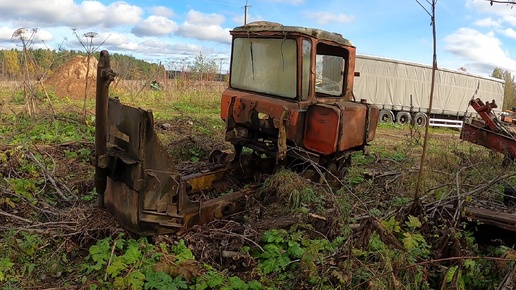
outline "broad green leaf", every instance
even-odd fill
[[[305,251],[304,249],[300,247],[299,243],[293,241],[289,241],[288,243],[289,247],[287,251],[288,255],[289,255],[294,258],[298,258],[302,256]]]
[[[195,257],[191,251],[185,244],[184,240],[180,240],[178,244],[171,247],[172,251],[176,256],[177,261],[190,260],[195,260]]]
[[[233,289],[240,289],[244,290],[249,288],[248,287],[245,282],[238,277],[236,276],[232,276],[228,278],[229,284],[232,290]]]
[[[127,269],[127,264],[123,263],[122,259],[120,258],[119,258],[115,260],[107,267],[106,272],[112,276],[110,277],[115,277],[117,276],[123,271]]]
[[[128,265],[133,264],[136,262],[141,260],[142,256],[142,254],[139,248],[139,244],[138,244],[134,241],[132,241],[128,243],[128,248],[123,256],[123,258]]]
[[[409,214],[408,219],[405,223],[411,230],[413,230],[417,228],[421,227],[422,224],[421,223],[418,218],[411,215],[410,216]]]
[[[399,222],[396,221],[394,217],[391,217],[388,221],[382,220],[381,223],[389,232],[399,233],[401,229]]]
[[[132,271],[128,276],[128,283],[132,290],[133,289],[142,289],[144,285],[145,277],[145,275],[139,271]]]
[[[248,283],[249,287],[249,289],[255,290],[259,290],[264,288],[263,287],[261,283],[255,280],[253,280]]]

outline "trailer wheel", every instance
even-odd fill
[[[427,122],[428,122],[428,118],[426,114],[421,112],[419,112],[415,114],[413,120],[413,124],[419,127],[425,127]]]
[[[388,110],[380,110],[379,115],[379,119],[380,123],[393,123],[395,119],[394,120],[394,115],[392,111]]]
[[[411,121],[411,116],[409,112],[398,112],[396,116],[396,122],[402,124],[409,124]]]

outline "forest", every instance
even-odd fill
[[[73,50],[61,50],[39,49],[27,48],[26,53],[18,49],[0,50],[0,79],[6,81],[11,81],[18,80],[27,76],[31,79],[39,79],[50,76],[61,66],[77,56],[88,56],[88,52]],[[166,69],[168,78],[174,78],[185,72],[190,74],[189,78],[200,78],[204,75],[211,79],[224,80],[224,75],[222,72],[222,62],[206,57],[202,53],[190,59],[184,58],[178,61],[171,61]],[[151,63],[125,54],[113,53],[111,57],[112,66],[119,72],[119,77],[128,80],[136,80],[153,75],[159,79],[163,78],[163,74],[158,74],[157,72],[164,69],[166,65],[162,64]]]
[[[37,79],[51,74],[64,64],[77,56],[87,56],[86,52],[74,50],[62,50],[38,49],[28,48],[26,54],[18,49],[0,50],[0,73],[1,79],[7,81],[18,80],[28,72],[30,79]],[[111,57],[114,65],[116,65],[124,75],[125,79],[138,79],[158,69],[158,64],[152,64],[134,57],[123,54],[114,53]]]

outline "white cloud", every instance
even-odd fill
[[[494,14],[499,17],[499,23],[507,23],[511,25],[516,25],[516,9],[513,9],[512,5],[501,4],[493,3],[493,5],[490,5],[490,2],[485,0],[467,0],[466,7],[473,9],[480,13],[490,14]]]
[[[225,20],[225,17],[219,14],[211,13],[213,14],[205,14],[198,11],[192,10],[190,10],[187,15],[186,20],[186,21],[190,23],[194,23],[197,25],[218,25],[222,24]]]
[[[161,16],[155,16],[153,15],[144,20],[139,23],[134,27],[133,26],[132,32],[137,36],[157,36],[166,35],[170,34],[174,32],[178,29],[178,25],[173,21],[165,17]]]
[[[124,2],[120,1],[109,4],[106,8],[106,13],[104,21],[107,27],[123,25],[129,25],[137,23],[139,21],[140,17],[143,13],[143,11],[140,7],[131,5]]]
[[[139,49],[139,45],[137,42],[130,40],[131,35],[127,34],[115,33],[112,33],[108,34],[103,34],[99,35],[99,44],[103,41],[105,41],[102,47],[106,46],[106,48],[113,49],[125,50],[134,51]]]
[[[313,20],[317,23],[321,25],[324,25],[330,23],[349,23],[353,21],[354,20],[354,16],[349,16],[345,14],[341,13],[338,14],[331,12],[315,11],[313,12],[306,11],[302,14],[307,18]]]
[[[512,28],[508,28],[506,29],[500,31],[498,31],[502,34],[507,37],[511,38],[516,39],[516,31]]]
[[[113,2],[107,6],[97,1],[86,0],[78,4],[71,0],[31,0],[30,4],[25,1],[0,0],[0,20],[7,20],[12,22],[16,26],[30,26],[45,27],[56,26],[89,27],[93,25],[108,27],[133,24],[138,22],[143,11],[140,7],[132,5],[122,1]]]
[[[244,25],[244,16],[242,15],[236,15],[232,17],[232,20],[237,26]],[[247,23],[249,23],[257,21],[265,21],[265,18],[259,15],[249,15],[248,14]]]
[[[0,27],[0,39],[1,41],[10,40],[14,31],[15,30],[9,27],[3,26],[4,27]]]
[[[499,28],[500,26],[500,21],[498,20],[496,21],[494,20],[490,17],[488,17],[474,22],[474,25],[482,27],[493,28]]]
[[[516,26],[516,15],[504,15],[506,16],[502,16],[504,17],[502,18],[505,23],[507,23],[512,26]]]
[[[52,41],[54,39],[52,33],[43,29],[39,29],[35,35],[34,37],[34,41],[37,42],[41,41],[46,42]]]
[[[188,57],[195,56],[202,52],[212,53],[212,50],[198,45],[182,43],[167,43],[157,40],[147,40],[139,44],[142,50],[149,54],[164,55],[162,54],[176,56],[177,59],[179,56]]]
[[[286,4],[295,5],[303,4],[306,1],[304,0],[268,0],[269,2],[282,3]]]
[[[221,25],[225,20],[224,16],[217,14],[205,14],[194,10],[190,10],[187,15],[186,21],[181,25],[177,32],[178,35],[189,38],[196,38],[194,39],[213,41],[223,43],[231,43],[231,37],[229,33],[230,29],[228,28],[222,28]]]
[[[97,23],[101,23],[106,17],[106,7],[102,3],[94,1],[84,1],[78,6],[74,4],[73,6],[68,9],[62,11],[66,11],[68,15],[59,15],[59,19],[53,19],[57,22],[54,23],[59,23],[76,27],[87,27],[93,25]]]
[[[150,8],[150,12],[155,15],[170,18],[174,16],[175,15],[173,10],[163,6],[155,6]]]
[[[446,50],[463,59],[465,62],[464,66],[470,71],[480,73],[485,73],[489,74],[496,67],[506,69],[516,73],[516,61],[510,58],[502,48],[502,42],[491,32],[484,34],[476,30],[469,28],[461,28],[444,38],[446,44]]]

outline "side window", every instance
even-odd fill
[[[302,53],[303,53],[302,58],[302,87],[301,98],[302,100],[306,100],[308,99],[310,83],[311,65],[311,55],[312,51],[311,44],[310,40],[304,38],[303,42]]]
[[[332,96],[338,96],[342,95],[344,81],[345,63],[345,59],[340,56],[317,54],[316,59],[316,84],[315,89],[316,93],[319,93]]]

